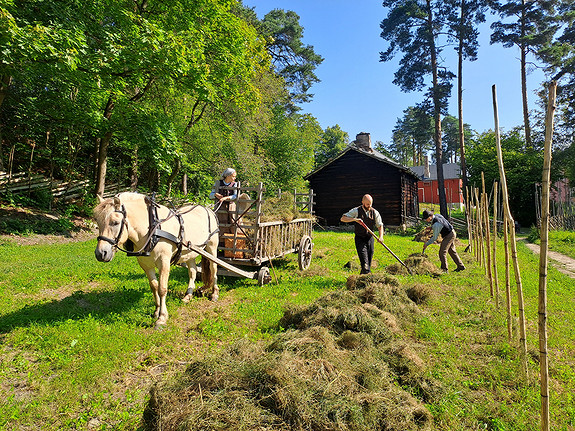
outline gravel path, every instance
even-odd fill
[[[571,277],[571,278],[575,278],[575,259],[557,252],[552,251],[548,251],[548,258],[553,262],[550,262],[557,270]],[[538,255],[540,252],[540,246],[536,244],[525,242],[528,248]]]

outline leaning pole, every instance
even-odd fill
[[[539,334],[540,368],[541,394],[541,414],[540,427],[541,431],[549,431],[549,385],[547,345],[547,281],[548,259],[549,203],[550,179],[551,157],[553,130],[553,118],[555,110],[556,82],[552,81],[549,86],[549,92],[547,109],[545,130],[544,161],[542,177],[541,210],[540,251],[539,276],[538,330]]]
[[[524,380],[528,379],[526,336],[526,329],[523,291],[519,265],[517,254],[517,248],[514,225],[514,220],[511,214],[509,206],[509,198],[505,173],[502,155],[501,144],[499,129],[498,111],[497,104],[496,86],[493,84],[492,89],[494,113],[496,142],[500,179],[502,190],[502,199],[504,207],[504,212],[507,216],[511,236],[510,241],[517,290],[519,319],[519,336],[521,363]]]

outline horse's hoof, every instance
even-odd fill
[[[182,302],[185,303],[189,303],[193,295],[194,294],[187,294],[182,298]]]
[[[219,295],[215,294],[211,296],[211,301],[213,302],[217,302],[219,299]]]

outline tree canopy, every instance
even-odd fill
[[[172,190],[173,183],[187,181],[186,188],[202,197],[213,180],[226,166],[234,166],[247,181],[255,183],[267,178],[269,187],[303,185],[303,176],[313,167],[318,124],[312,117],[295,114],[294,104],[310,100],[309,88],[319,80],[313,71],[323,59],[302,42],[303,31],[296,13],[274,10],[260,21],[236,0],[177,0],[169,3],[153,0],[137,3],[127,1],[93,0],[88,2],[32,0],[3,2],[0,11],[0,44],[3,54],[0,71],[0,167],[15,172],[32,168],[53,178],[71,179],[88,177],[94,181],[96,192],[103,193],[106,183],[119,182],[146,190]],[[281,136],[297,134],[289,137],[293,151],[285,155],[285,160],[274,160],[281,155],[272,150],[271,129]]]

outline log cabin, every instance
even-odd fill
[[[355,140],[343,151],[310,173],[305,177],[315,195],[314,211],[319,223],[329,226],[339,226],[341,215],[353,207],[360,206],[363,194],[369,194],[374,198],[373,207],[379,211],[385,226],[395,228],[410,225],[417,221],[419,209],[417,183],[419,179],[409,168],[403,166],[371,147],[370,133],[362,132],[357,135]]]

